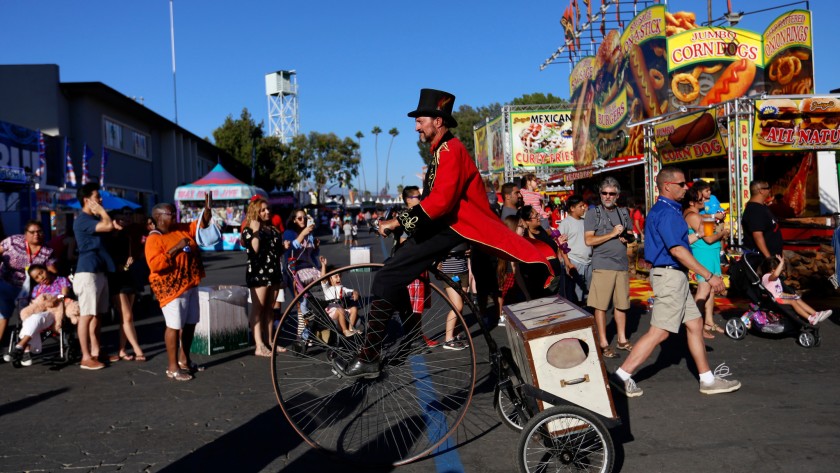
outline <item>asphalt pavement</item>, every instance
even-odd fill
[[[45,355],[28,368],[15,369],[9,364],[0,364],[0,472],[31,471],[216,471],[351,472],[372,470],[344,465],[313,450],[303,443],[283,417],[274,395],[268,359],[252,356],[253,348],[194,358],[208,367],[189,383],[167,380],[162,316],[150,300],[138,303],[136,319],[139,338],[149,360],[145,363],[121,361],[95,372],[83,371],[77,365],[57,366],[44,359],[54,348],[47,344]],[[613,397],[624,424],[611,431],[617,453],[616,472],[834,472],[840,448],[840,377],[840,330],[837,315],[821,324],[822,346],[808,349],[798,346],[792,336],[770,338],[751,335],[738,342],[721,335],[706,342],[711,365],[725,362],[743,386],[737,393],[709,396],[699,394],[696,374],[685,350],[684,336],[674,336],[656,351],[635,377],[645,395],[629,400],[614,392]],[[398,469],[407,472],[455,472],[508,473],[516,470],[518,434],[501,425],[492,406],[493,382],[489,374],[487,345],[476,337],[478,372],[474,400],[455,437],[455,449]],[[205,258],[208,274],[204,285],[244,283],[244,253],[207,253]],[[629,318],[630,340],[636,340],[648,327],[648,315],[637,302]],[[349,251],[340,244],[324,243],[321,251],[335,265],[349,264]],[[114,354],[117,342],[117,324],[107,320],[103,330],[105,353]],[[363,234],[360,243],[371,246],[373,261],[382,261],[384,248],[377,238]],[[821,297],[809,300],[817,309],[832,308],[839,312],[838,297]],[[491,332],[498,343],[506,343],[502,327]],[[606,360],[609,372],[620,366],[620,360]],[[740,309],[727,312],[724,317],[737,316]]]

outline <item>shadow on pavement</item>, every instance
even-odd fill
[[[261,471],[280,457],[286,455],[300,443],[300,438],[288,425],[279,408],[274,407],[258,415],[242,426],[222,436],[160,470],[162,472],[207,471],[227,471],[250,472]]]
[[[54,397],[62,394],[70,390],[69,388],[62,388],[49,391],[6,404],[0,406],[0,417],[30,407]]]

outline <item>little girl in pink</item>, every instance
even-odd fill
[[[806,319],[812,325],[816,325],[827,318],[832,314],[832,310],[817,311],[804,302],[798,294],[784,293],[782,284],[779,278],[784,268],[785,261],[783,257],[777,255],[775,259],[769,258],[765,259],[760,268],[763,274],[762,279],[762,283],[772,295],[777,303],[790,306],[795,310],[797,314]],[[777,260],[779,264],[773,266]]]

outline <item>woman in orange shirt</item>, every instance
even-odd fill
[[[165,318],[165,342],[168,359],[167,377],[177,381],[185,381],[192,380],[194,371],[201,371],[200,367],[191,361],[189,351],[193,338],[195,327],[199,319],[198,286],[205,275],[204,269],[196,237],[199,221],[194,221],[188,224],[176,222],[175,207],[171,204],[157,204],[151,212],[157,228],[149,234],[145,247],[146,258],[150,269],[149,283],[160,304]],[[205,199],[205,207],[201,222],[201,228],[207,228],[211,219],[211,198],[209,192]]]

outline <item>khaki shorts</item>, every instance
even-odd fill
[[[629,292],[629,275],[627,271],[622,271],[599,269],[593,269],[592,276],[587,301],[587,305],[597,310],[607,311],[611,300],[615,309],[623,311],[627,311],[630,307]]]
[[[650,280],[655,299],[651,320],[651,325],[672,333],[679,333],[680,325],[686,322],[702,316],[690,292],[687,275],[681,271],[667,268],[652,268],[650,274]]]
[[[107,277],[105,273],[94,273],[83,272],[74,274],[73,283],[73,289],[77,296],[80,308],[80,315],[85,316],[96,315],[106,313],[109,309],[109,289]]]

